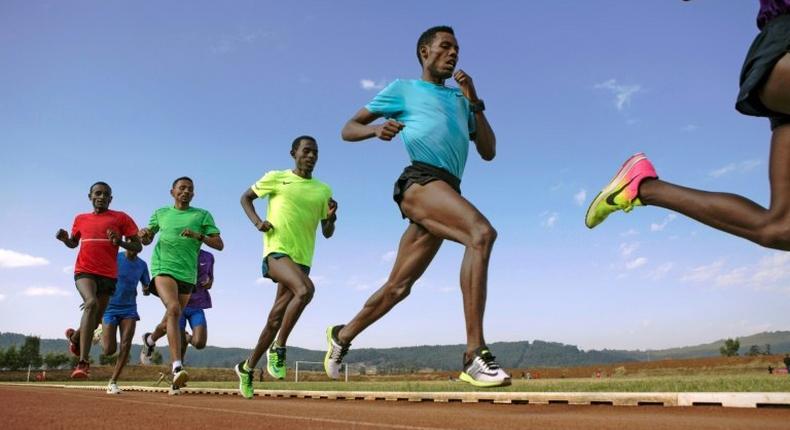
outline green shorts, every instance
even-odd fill
[[[261,266],[262,274],[263,277],[271,279],[273,282],[277,283],[278,281],[271,277],[269,273],[269,269],[267,260],[271,257],[271,258],[278,259],[285,257],[291,259],[289,255],[282,253],[273,252],[269,254],[263,258]],[[308,276],[310,272],[310,267],[296,263],[295,264]]]

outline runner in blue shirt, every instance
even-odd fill
[[[395,81],[379,93],[371,102],[356,113],[343,127],[342,136],[345,141],[359,141],[375,137],[388,142],[399,133],[412,162],[395,183],[393,197],[403,216],[411,221],[402,237],[391,274],[382,287],[370,297],[358,314],[346,324],[327,328],[327,352],[324,363],[327,375],[335,379],[339,377],[340,365],[353,339],[368,326],[383,316],[410,293],[411,288],[427,268],[446,238],[461,244],[466,248],[460,272],[467,342],[461,379],[476,386],[497,386],[510,384],[510,377],[498,364],[485,344],[483,329],[489,259],[497,233],[485,216],[461,194],[460,185],[469,150],[469,140],[473,141],[478,154],[486,161],[493,160],[496,150],[496,138],[484,114],[484,102],[479,98],[471,77],[462,70],[457,70],[459,47],[452,28],[443,26],[427,29],[417,41],[416,52],[422,71],[420,79]],[[444,85],[451,77],[458,85],[457,89]],[[384,122],[373,124],[380,117]]]
[[[139,317],[136,302],[138,281],[143,285],[143,293],[147,296],[150,279],[147,264],[137,256],[137,252],[130,250],[117,254],[118,274],[116,288],[103,315],[102,326],[102,340],[103,354],[107,356],[114,354],[117,349],[116,329],[120,328],[121,345],[114,371],[107,388],[107,394],[120,394],[121,391],[117,385],[117,380],[128,359],[134,334]]]

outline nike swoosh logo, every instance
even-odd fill
[[[493,377],[494,377],[498,375],[497,373],[481,372],[478,373],[488,376]]]
[[[614,200],[626,187],[636,179],[636,177],[635,177],[630,180],[624,185],[606,198],[606,203],[613,206],[617,206]]]

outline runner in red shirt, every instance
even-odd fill
[[[66,336],[69,341],[69,350],[80,359],[77,366],[70,376],[74,378],[87,378],[89,370],[89,354],[93,333],[99,323],[110,298],[114,292],[117,275],[117,255],[119,247],[139,253],[143,249],[137,234],[138,228],[132,219],[123,212],[109,210],[112,194],[111,186],[103,182],[97,182],[90,187],[88,196],[94,212],[76,215],[70,236],[63,228],[57,231],[56,238],[72,249],[80,246],[75,268],[74,276],[76,287],[83,300],[83,310],[79,332],[71,328],[66,330]]]

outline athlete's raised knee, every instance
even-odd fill
[[[85,299],[84,304],[84,310],[87,312],[92,313],[98,310],[98,303],[97,299],[95,297],[91,298]]]
[[[788,251],[790,248],[790,217],[785,217],[784,219],[773,222],[764,227],[759,237],[758,241],[760,245],[770,248]]]
[[[314,295],[315,289],[312,283],[303,283],[293,290],[294,298],[291,300],[297,300],[304,304],[308,304],[312,299]]]
[[[179,318],[181,314],[181,309],[178,303],[172,303],[174,304],[170,304],[166,305],[166,317],[171,318]]]
[[[471,232],[471,241],[470,246],[479,249],[490,249],[493,245],[497,237],[498,233],[488,221],[484,220],[481,222],[476,223]]]

